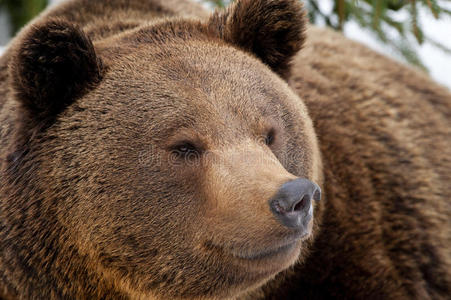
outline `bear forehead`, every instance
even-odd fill
[[[158,44],[141,43],[131,50],[126,48],[114,54],[113,58],[105,57],[108,65],[108,74],[104,79],[122,80],[126,78],[127,82],[148,82],[158,89],[162,85],[154,85],[153,82],[158,81],[162,84],[168,82],[202,89],[206,92],[211,92],[210,87],[221,87],[228,88],[230,92],[256,94],[264,92],[267,94],[286,84],[264,64],[250,54],[225,43],[214,40],[204,40],[191,39]]]
[[[117,105],[126,104],[129,110],[144,108],[152,113],[152,118],[164,117],[166,120],[171,119],[176,123],[180,123],[182,117],[197,116],[205,122],[211,120],[229,119],[234,116],[250,121],[266,116],[275,116],[284,104],[297,99],[288,89],[287,84],[262,63],[252,56],[224,43],[206,40],[190,39],[182,41],[154,44],[142,43],[131,51],[127,49],[114,55],[114,61],[108,64],[106,74],[94,93],[97,98],[102,98],[108,102],[115,101]]]

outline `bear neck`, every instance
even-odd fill
[[[22,298],[29,299],[41,299],[70,298],[75,299],[128,298],[127,293],[116,285],[117,280],[111,276],[106,276],[101,273],[97,265],[92,264],[93,259],[87,254],[79,252],[80,247],[58,221],[56,214],[57,203],[58,199],[49,199],[39,194],[39,190],[30,180],[25,185],[23,180],[19,183],[6,181],[7,176],[3,176],[0,180],[1,186],[0,201],[0,299]]]

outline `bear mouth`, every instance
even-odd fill
[[[251,253],[247,252],[243,253],[241,252],[231,251],[231,254],[235,257],[240,259],[251,260],[256,260],[254,261],[266,259],[278,256],[283,256],[287,255],[295,249],[299,241],[295,241],[290,243],[283,245],[278,246],[274,248],[266,249],[259,251],[258,251]]]
[[[267,280],[271,276],[273,276],[283,270],[288,268],[297,262],[301,253],[304,244],[312,235],[308,232],[293,232],[283,237],[273,237],[272,243],[262,244],[258,243],[253,245],[247,244],[223,245],[216,244],[211,240],[203,242],[203,249],[216,256],[233,270],[240,280],[240,284],[248,283],[253,284]]]
[[[259,248],[245,248],[237,246],[235,247],[225,247],[214,244],[211,240],[203,245],[207,248],[228,256],[232,257],[237,260],[242,262],[255,263],[275,262],[277,261],[282,263],[283,261],[290,260],[299,254],[302,242],[310,236],[310,232],[297,233],[289,236],[278,242],[275,241],[273,245],[258,249]]]

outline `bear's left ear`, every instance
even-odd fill
[[[218,32],[220,37],[226,41],[233,44],[246,51],[253,53],[273,70],[285,79],[289,76],[289,65],[292,58],[302,47],[305,37],[305,16],[301,2],[298,0],[236,0],[227,10],[215,12],[210,19],[208,24],[209,28]]]
[[[74,25],[63,20],[56,19],[45,21],[44,23],[32,25],[23,32],[12,52],[12,57],[9,68],[13,89],[17,99],[30,114],[32,118],[47,118],[61,111],[69,105],[92,85],[100,81],[102,70],[101,60],[97,57],[94,47],[88,36],[80,29]]]

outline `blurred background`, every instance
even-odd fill
[[[347,37],[361,42],[379,52],[403,62],[426,71],[437,81],[451,89],[451,0],[300,0],[308,10],[308,14],[311,22],[320,26],[328,26],[338,31],[342,31]],[[11,37],[26,23],[49,5],[53,5],[64,0],[0,0],[0,53]],[[197,0],[210,9],[227,6],[231,0]]]

